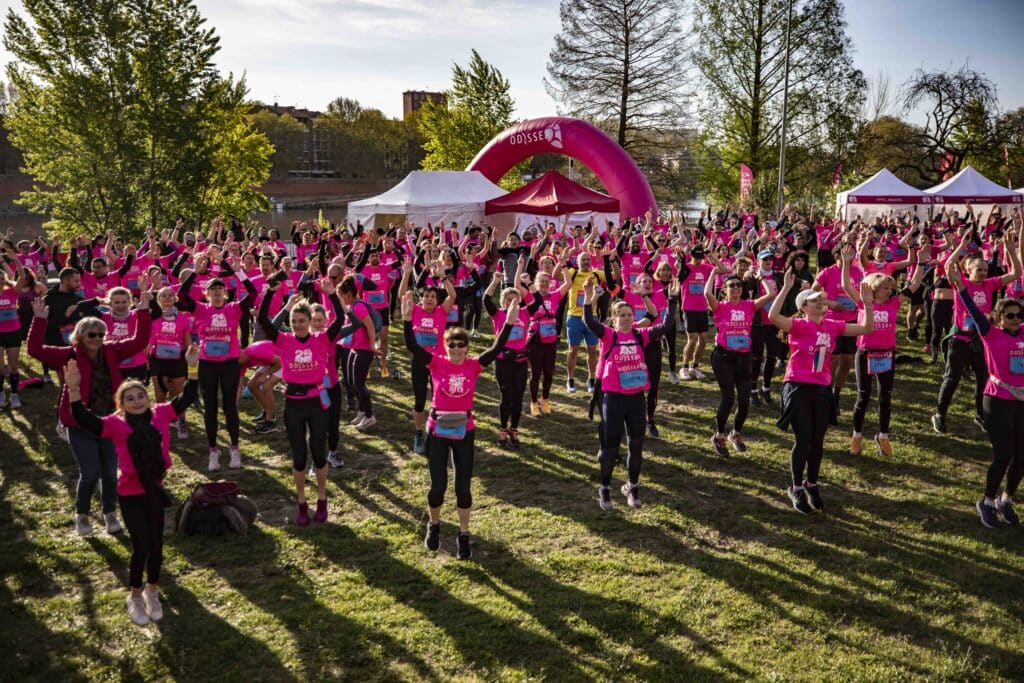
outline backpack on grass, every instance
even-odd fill
[[[255,521],[258,513],[257,507],[252,501],[242,494],[239,485],[234,481],[221,480],[198,484],[189,497],[179,508],[176,516],[175,527],[177,533],[188,535],[221,535],[232,533],[244,536]]]

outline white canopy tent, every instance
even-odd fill
[[[455,220],[461,229],[471,223],[484,225],[484,202],[507,193],[477,171],[413,171],[397,185],[380,195],[350,203],[348,207],[348,222],[360,221],[366,228],[386,226],[390,222],[412,221],[416,225],[421,227],[443,221],[447,224]]]
[[[915,208],[923,214],[930,199],[925,193],[905,183],[884,167],[873,176],[855,187],[837,194],[837,209],[842,211],[843,218],[847,220],[858,217],[868,220],[878,215],[894,210],[898,212]]]
[[[966,203],[970,202],[973,205],[1000,205],[1005,216],[1010,207],[1024,205],[1024,194],[1004,187],[988,179],[972,167],[968,166],[948,180],[925,191],[926,194],[932,197],[932,205],[937,208],[944,207],[948,210],[964,211]]]

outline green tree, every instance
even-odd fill
[[[260,108],[251,115],[251,120],[254,127],[265,135],[274,148],[270,177],[276,179],[283,179],[288,177],[289,171],[298,168],[299,161],[307,135],[306,127],[294,117],[287,114],[277,114],[265,108]]]
[[[496,135],[511,125],[515,104],[509,93],[510,84],[495,67],[485,62],[474,49],[467,69],[453,64],[451,89],[446,93],[447,105],[428,101],[419,112],[419,129],[424,141],[423,145],[426,155],[422,161],[422,168],[429,170],[464,170],[480,150]],[[521,177],[525,162],[511,171],[502,181],[502,185],[512,189],[522,184]]]
[[[244,100],[244,81],[220,77],[212,61],[220,45],[191,0],[24,0],[26,19],[10,9],[5,20],[4,46],[16,57],[6,71],[17,95],[10,103],[7,121],[13,143],[22,151],[26,170],[37,183],[18,200],[38,212],[50,214],[47,226],[58,233],[102,232],[111,228],[127,236],[139,236],[147,225],[169,225],[180,214],[199,222],[225,210],[243,214],[266,203],[252,188],[266,180],[272,148],[251,126]]]

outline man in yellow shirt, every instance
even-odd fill
[[[566,271],[567,280],[571,281],[567,303],[566,332],[569,346],[566,359],[568,379],[565,387],[569,393],[576,393],[574,374],[580,345],[585,341],[587,348],[588,382],[588,392],[594,392],[598,355],[598,338],[586,325],[583,318],[584,285],[592,279],[600,288],[604,283],[604,273],[593,270],[591,255],[584,250],[577,258],[577,268],[569,267]]]

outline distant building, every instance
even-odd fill
[[[322,140],[320,132],[314,124],[322,112],[292,106],[272,105],[258,103],[256,107],[280,115],[288,115],[303,125],[306,129],[301,151],[297,150],[287,170],[288,177],[319,178],[336,177],[336,169],[329,145]],[[272,140],[276,148],[281,149],[279,142]]]
[[[403,117],[407,117],[412,113],[419,110],[427,101],[431,101],[439,103],[443,105],[447,103],[445,93],[421,91],[405,91],[403,94]]]

